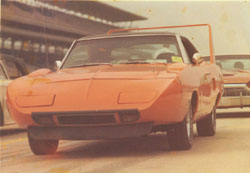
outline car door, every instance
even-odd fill
[[[205,61],[204,61],[198,66],[200,66],[202,73],[201,83],[202,99],[203,104],[204,114],[209,114],[211,111],[212,100],[212,92],[214,87],[213,86],[212,72],[211,70],[210,63],[208,63]]]

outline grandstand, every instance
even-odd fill
[[[0,47],[0,51],[3,53],[10,54],[24,59],[27,64],[38,68],[47,67],[51,67],[55,60],[61,60],[74,39],[85,36],[90,35],[104,33],[111,29],[117,28],[130,27],[133,21],[141,20],[145,20],[146,18],[125,11],[96,1],[63,1],[57,0],[51,1],[19,0],[13,1],[1,0],[1,24]]]

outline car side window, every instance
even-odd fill
[[[0,80],[8,79],[7,78],[7,77],[5,73],[1,64],[0,65]]]
[[[10,79],[15,79],[22,76],[22,73],[15,62],[11,61],[7,61],[9,60],[5,61],[4,60],[6,70]]]
[[[187,53],[190,60],[190,62],[192,62],[192,58],[194,54],[198,52],[197,50],[189,40],[183,37],[181,39],[184,47]]]

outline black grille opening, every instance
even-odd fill
[[[80,115],[57,115],[57,119],[60,125],[61,124],[94,124],[101,124],[112,123],[116,123],[116,122],[115,118],[113,114],[103,115],[84,115],[78,114]]]
[[[54,125],[55,123],[52,116],[50,115],[41,115],[43,116],[36,115],[32,115],[33,120],[37,123],[43,125]]]

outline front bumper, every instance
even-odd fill
[[[144,123],[125,124],[117,125],[93,126],[65,126],[57,127],[59,126],[50,127],[52,126],[34,127],[30,127],[29,126],[28,131],[31,136],[36,139],[48,139],[69,140],[87,140],[108,139],[115,139],[133,137],[137,137],[142,136],[148,134],[152,131],[153,123],[151,122],[146,122]]]
[[[224,84],[224,92],[223,97],[222,97],[218,106],[218,108],[237,108],[237,107],[241,108],[246,107],[250,107],[250,88],[248,88],[246,84]]]

